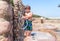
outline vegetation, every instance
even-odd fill
[[[33,17],[43,17],[38,15],[37,15],[33,14]]]
[[[48,20],[50,20],[50,18],[48,18],[38,15],[33,14],[33,17],[37,18],[41,18],[42,17]]]

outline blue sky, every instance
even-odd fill
[[[60,8],[56,7],[58,6],[59,3],[60,5],[60,0],[23,0],[23,4],[26,5],[30,5],[31,7],[31,11],[35,14],[36,14],[47,17],[54,17],[52,18],[56,17],[60,17]]]

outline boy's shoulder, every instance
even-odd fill
[[[32,12],[30,11],[30,13],[34,13]]]
[[[33,12],[28,12],[31,14],[33,14]]]

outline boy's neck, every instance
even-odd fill
[[[27,13],[31,12],[29,11],[30,12],[25,12]]]

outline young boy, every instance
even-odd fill
[[[30,12],[31,8],[30,6],[26,6],[25,9],[25,13],[23,17],[21,17],[25,20],[24,25],[26,25],[26,20],[28,24],[26,28],[25,27],[25,31],[24,35],[26,36],[30,36],[32,29],[32,14],[31,10]]]

